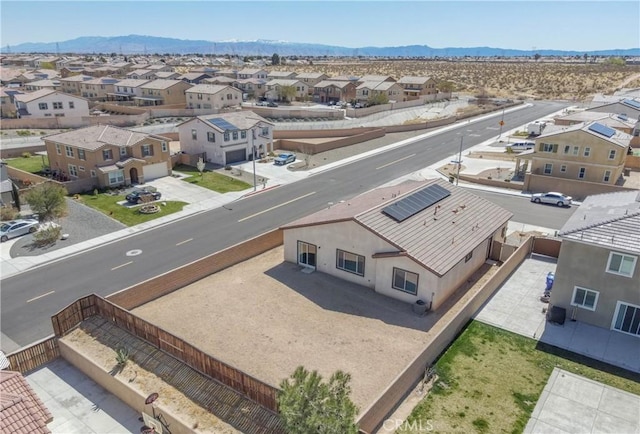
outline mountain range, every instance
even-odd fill
[[[485,47],[458,47],[434,48],[427,45],[416,45],[381,47],[368,47],[352,48],[320,44],[262,40],[250,41],[219,41],[189,40],[139,35],[129,35],[111,37],[89,36],[64,41],[45,43],[29,42],[0,48],[1,53],[79,53],[156,54],[184,54],[258,56],[271,56],[274,52],[281,56],[320,56],[338,57],[342,56],[389,57],[493,57],[498,56],[507,57],[540,55],[545,56],[573,56],[586,54],[592,56],[640,56],[640,48],[587,51],[555,50],[551,49],[531,50]]]

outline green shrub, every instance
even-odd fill
[[[24,158],[31,158],[31,153],[29,152],[24,152],[20,155]]]
[[[116,350],[116,359],[117,365],[122,367],[122,366],[126,365],[127,362],[129,358],[129,351],[127,348],[123,347]]]
[[[56,242],[60,238],[61,234],[61,227],[58,225],[54,225],[52,224],[38,231],[33,234],[34,244],[39,247],[47,246],[52,244]]]
[[[5,221],[13,220],[13,219],[17,218],[18,214],[18,210],[10,206],[3,206],[1,207],[0,208],[0,220]]]

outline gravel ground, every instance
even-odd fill
[[[123,224],[87,206],[81,204],[70,198],[67,198],[68,211],[68,215],[59,221],[62,227],[62,233],[69,234],[68,240],[59,240],[52,245],[42,248],[35,247],[32,242],[33,240],[32,235],[27,235],[20,238],[11,248],[10,253],[11,257],[28,256],[36,256],[107,234],[114,232],[127,227]]]

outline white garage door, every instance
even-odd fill
[[[147,182],[161,177],[168,176],[168,171],[167,162],[152,164],[143,166],[144,181]]]
[[[225,152],[225,163],[228,164],[245,161],[247,158],[246,153],[246,149],[242,149],[238,150]]]

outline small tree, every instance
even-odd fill
[[[367,103],[368,106],[372,106],[386,104],[389,102],[388,96],[384,93],[378,93],[374,95],[373,95],[368,98]]]
[[[281,100],[286,101],[291,101],[295,98],[296,94],[296,89],[294,86],[290,85],[279,86],[279,96]]]
[[[272,65],[279,65],[280,63],[280,56],[276,53],[275,52],[272,56],[272,62],[271,60]]]
[[[47,221],[64,216],[67,208],[65,197],[67,193],[66,189],[58,184],[53,182],[45,182],[32,188],[25,194],[24,199],[29,205],[32,211],[38,214],[41,221]]]
[[[201,177],[205,168],[205,164],[202,157],[201,156],[198,160],[197,164],[196,162],[196,167],[200,174]]]
[[[349,397],[351,390],[349,384],[351,378],[349,374],[339,371],[335,372],[327,382],[323,382],[322,378],[317,371],[310,372],[300,365],[295,371],[290,378],[283,381],[280,386],[281,390],[278,396],[278,406],[287,434],[307,434],[311,433],[324,434],[355,434],[359,431],[354,421],[357,412],[357,408]]]

